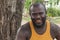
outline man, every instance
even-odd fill
[[[60,27],[59,27],[53,23],[52,23],[47,20],[46,19],[46,12],[47,14],[45,6],[43,4],[39,3],[35,3],[31,5],[29,11],[31,17],[31,21],[21,26],[21,29],[20,27],[17,33],[16,40],[52,40],[56,38],[58,40],[60,40]]]

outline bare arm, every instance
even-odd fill
[[[26,40],[26,34],[24,33],[24,29],[23,28],[19,28],[17,32],[16,39],[14,40]]]
[[[55,35],[54,39],[55,38],[58,40],[60,40],[60,27],[54,24],[53,24],[52,28],[51,28],[54,33],[54,37]]]
[[[19,28],[17,32],[16,39],[14,40],[29,40],[31,35],[30,26],[29,28],[29,23],[26,23],[26,24]]]
[[[56,36],[57,40],[60,40],[60,27],[57,26],[56,30],[55,28],[56,32]]]

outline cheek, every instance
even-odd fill
[[[41,16],[43,18],[46,16],[43,16],[45,15]]]
[[[31,19],[35,19],[35,17],[31,15]]]
[[[35,20],[37,18],[31,17],[32,20]]]
[[[46,20],[46,16],[44,17],[42,17],[42,21],[45,21]]]
[[[31,17],[31,19],[34,23],[36,20],[36,18],[35,17]]]
[[[40,17],[45,17],[46,15],[45,14]]]
[[[46,15],[42,15],[41,17],[42,19],[46,19]]]

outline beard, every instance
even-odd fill
[[[45,24],[46,20],[46,16],[44,17],[41,18],[43,19],[37,18],[38,19],[31,18],[34,26],[40,28],[38,27],[43,27]],[[36,20],[41,20],[43,22],[41,23],[36,23]]]

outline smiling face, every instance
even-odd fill
[[[30,15],[34,25],[37,26],[43,26],[45,24],[46,18],[46,12],[44,6],[42,4],[38,4],[40,5],[34,6],[32,5],[30,9]]]

